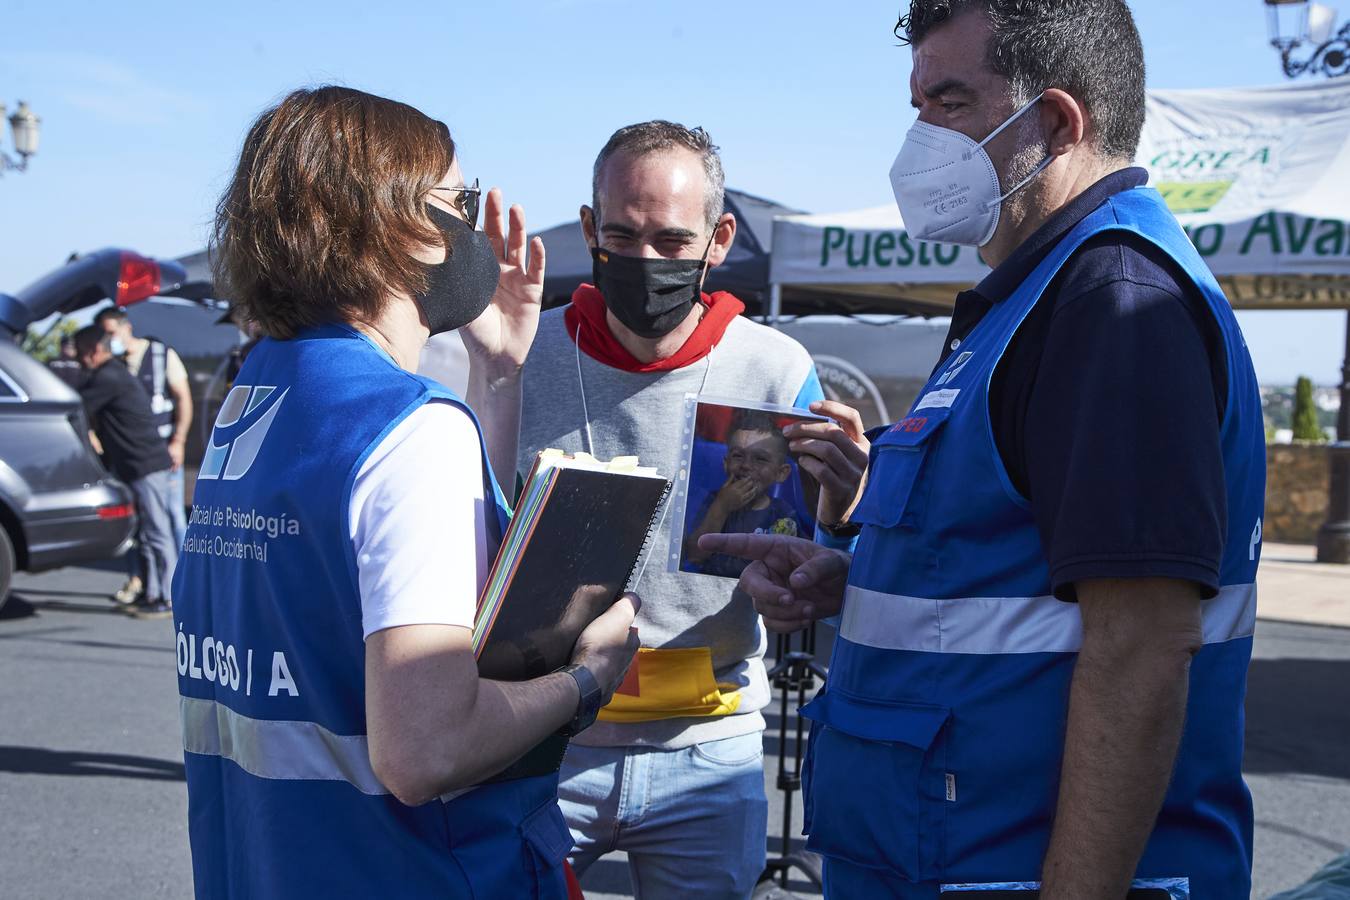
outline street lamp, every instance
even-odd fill
[[[1267,10],[1271,44],[1280,52],[1283,69],[1287,77],[1294,78],[1304,74],[1322,74],[1332,77],[1350,72],[1350,21],[1334,34],[1336,11],[1321,3],[1304,0],[1263,0]],[[1306,58],[1298,61],[1293,58],[1294,51],[1306,43],[1312,45],[1312,53]]]
[[[1307,0],[1262,0],[1267,8],[1272,45],[1280,52],[1283,69],[1287,77],[1296,78],[1305,73],[1335,77],[1350,74],[1350,22],[1335,32],[1336,12],[1324,4]],[[1317,537],[1317,561],[1350,564],[1350,310],[1347,310],[1346,344],[1340,389],[1340,407],[1337,426],[1337,440],[1329,449],[1329,501],[1327,519],[1319,529]],[[1293,52],[1305,42],[1312,46],[1311,54],[1303,60],[1293,60]]]
[[[26,170],[29,158],[36,153],[38,148],[40,119],[33,113],[26,102],[20,100],[17,110],[8,118],[15,150],[20,159],[17,163],[7,154],[0,150],[0,174],[7,170],[22,171]],[[4,117],[5,109],[4,105],[0,103],[0,118]]]

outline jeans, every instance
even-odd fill
[[[758,732],[672,750],[630,747],[599,748],[572,745],[561,769],[559,802],[576,842],[571,861],[579,876],[600,857],[613,850],[627,851],[634,895],[639,900],[698,897],[702,900],[742,900],[749,898],[766,863],[767,805],[764,788],[762,733]]]
[[[169,471],[168,476],[169,493],[168,502],[168,513],[170,520],[170,528],[174,545],[180,552],[185,537],[187,522],[185,502],[184,473],[183,467],[179,467],[176,471]],[[140,577],[144,583],[146,576],[146,570],[143,553],[136,547],[126,552],[127,570],[129,577]]]
[[[184,477],[184,468],[181,466],[169,473],[169,510],[172,532],[175,546],[181,550],[185,536],[187,524]]]
[[[148,600],[171,601],[170,586],[177,559],[179,545],[174,544],[169,506],[171,496],[170,471],[166,469],[130,482],[129,486],[134,496],[138,519],[136,534],[145,595]]]

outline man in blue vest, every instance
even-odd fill
[[[795,539],[760,535],[706,536],[704,547],[754,558],[741,581],[773,630],[793,630],[818,617],[840,616],[828,687],[802,711],[814,722],[805,802],[809,847],[825,856],[825,893],[833,897],[1039,896],[1043,898],[1248,897],[1253,810],[1241,773],[1245,677],[1251,651],[1265,475],[1261,411],[1251,361],[1228,302],[1141,168],[1130,167],[1145,113],[1142,48],[1125,0],[915,0],[895,31],[913,46],[912,98],[919,115],[890,172],[907,231],[919,238],[978,246],[992,273],[957,298],[945,353],[907,418],[873,436],[866,482],[850,520],[860,531],[852,554]]]

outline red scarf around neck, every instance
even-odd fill
[[[743,303],[728,292],[702,293],[701,298],[707,309],[695,330],[677,352],[669,357],[645,363],[635,358],[611,333],[607,319],[607,309],[600,291],[591,284],[583,284],[573,294],[571,304],[564,313],[565,328],[584,353],[599,362],[628,372],[645,373],[668,371],[685,367],[707,356],[721,339],[729,325],[745,308]]]

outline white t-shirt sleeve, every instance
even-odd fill
[[[386,436],[365,461],[356,478],[351,499],[349,526],[358,572],[364,637],[385,628],[416,624],[445,624],[472,628],[479,594],[489,570],[486,518],[482,463],[478,431],[460,408],[444,402],[429,402],[412,413]]]

